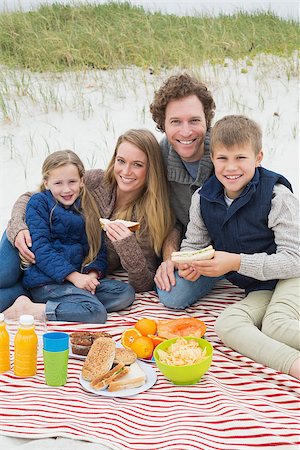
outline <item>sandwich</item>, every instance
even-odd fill
[[[214,257],[215,250],[213,249],[212,245],[209,246],[203,249],[194,251],[186,251],[172,252],[171,256],[171,260],[179,264],[184,263],[190,263],[194,261],[206,260],[211,259]]]
[[[118,391],[124,389],[130,389],[139,387],[143,385],[146,381],[146,375],[137,362],[135,362],[129,366],[127,373],[123,373],[123,375],[117,379],[110,381],[108,385],[108,391],[113,392]]]
[[[136,361],[137,357],[136,353],[134,352],[132,351],[134,350],[123,348],[116,348],[115,355],[114,364],[122,363],[125,365],[130,365]]]
[[[83,365],[82,370],[82,376],[84,380],[89,381],[104,374],[109,371],[112,367],[115,357],[116,343],[112,338],[103,336],[105,337],[100,337],[94,341],[88,353]]]
[[[122,377],[129,372],[130,368],[129,366],[125,366],[123,363],[119,363],[110,370],[104,374],[94,378],[90,383],[91,387],[92,387],[96,390],[102,390],[106,388],[113,382],[117,380]]]
[[[128,221],[120,219],[112,220],[101,218],[99,219],[100,223],[100,224],[104,231],[106,231],[106,224],[113,223],[121,223],[125,225],[129,230],[133,232],[138,230],[140,227],[140,226],[139,222],[136,222]]]

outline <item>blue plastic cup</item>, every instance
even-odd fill
[[[69,336],[67,333],[59,332],[50,332],[43,335],[43,346],[44,368],[46,384],[50,386],[62,386],[66,384],[67,380],[67,371],[69,351]]]

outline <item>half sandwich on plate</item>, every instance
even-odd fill
[[[145,372],[141,369],[137,362],[135,362],[128,366],[125,366],[124,363],[119,363],[109,371],[103,375],[96,378],[91,381],[90,385],[96,390],[108,389],[108,391],[113,392],[118,391],[124,389],[130,389],[139,387],[143,385],[146,381],[146,376]]]

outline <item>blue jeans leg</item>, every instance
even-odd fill
[[[61,285],[55,284],[51,284],[35,288],[31,290],[33,300],[37,303],[46,303],[46,316],[47,320],[58,321],[66,321],[92,323],[105,323],[107,319],[107,312],[105,307],[99,300],[96,295],[92,294],[88,291],[78,288],[71,283],[66,282]]]
[[[128,283],[121,281],[106,278],[101,280],[100,279],[100,284],[96,290],[96,294],[99,300],[106,308],[107,312],[111,312],[123,310],[132,304],[135,298],[135,291],[133,287]]]
[[[13,304],[16,298],[22,295],[28,296],[29,294],[22,286],[21,282],[23,273],[20,267],[20,260],[18,250],[12,246],[8,240],[5,231],[0,242],[0,262],[1,260],[0,269],[0,311],[2,312]]]
[[[188,281],[183,278],[179,277],[177,270],[175,273],[176,285],[172,287],[170,291],[161,290],[157,287],[157,292],[161,303],[165,306],[169,308],[178,309],[184,309],[190,306],[203,297],[209,293],[213,288],[216,282],[221,277],[210,277],[200,276],[199,280],[193,281]]]

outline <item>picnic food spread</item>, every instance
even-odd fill
[[[203,336],[206,330],[206,326],[201,320],[190,317],[184,317],[179,319],[165,320],[156,320],[148,318],[141,318],[135,323],[133,328],[129,328],[123,331],[121,337],[122,348],[117,347],[116,343],[108,333],[89,333],[79,332],[71,334],[71,342],[73,353],[81,355],[86,352],[86,358],[83,364],[81,376],[84,382],[89,382],[88,386],[95,391],[105,390],[109,392],[140,387],[146,383],[147,377],[137,359],[153,360],[153,352],[156,346],[171,338],[178,337],[176,343],[166,350],[160,350],[158,354],[161,361],[171,365],[180,366],[198,363],[206,358],[205,352],[195,340],[185,341],[181,336],[188,336],[198,338]]]

